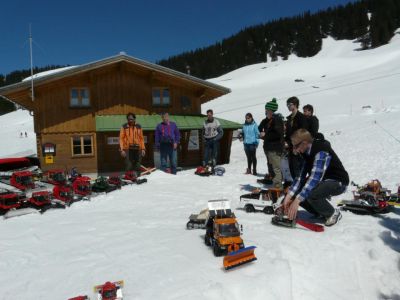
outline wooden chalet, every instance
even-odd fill
[[[126,122],[125,116],[129,111],[136,114],[138,123],[143,127],[147,154],[142,161],[143,165],[154,166],[154,133],[156,125],[161,121],[160,112],[169,112],[171,120],[176,122],[182,137],[178,152],[178,165],[184,167],[200,165],[203,155],[203,147],[201,131],[205,117],[201,115],[201,105],[215,98],[230,93],[230,89],[164,67],[134,58],[124,54],[119,55],[79,66],[66,68],[36,77],[33,81],[34,93],[33,98],[30,80],[0,88],[0,96],[16,103],[30,111],[34,118],[34,127],[37,139],[37,152],[43,170],[58,168],[69,169],[76,166],[81,172],[90,173],[120,171],[124,169],[123,159],[119,156],[119,131],[122,124]],[[233,129],[241,128],[240,124],[220,119],[225,134],[220,145],[219,163],[229,163]]]

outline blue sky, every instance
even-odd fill
[[[112,56],[124,51],[129,55],[152,62],[190,50],[207,46],[228,37],[249,26],[267,22],[280,17],[293,16],[308,10],[314,12],[332,6],[354,2],[349,0],[229,0],[203,0],[199,1],[169,0],[160,1],[97,0],[72,0],[68,1],[46,0],[14,0],[1,2],[0,9],[0,74],[6,74],[15,70],[29,68],[29,24],[32,23],[34,66],[43,66],[51,64],[74,65],[86,63]]]

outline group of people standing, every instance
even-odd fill
[[[134,170],[139,176],[141,171],[141,158],[146,155],[143,133],[141,126],[136,121],[136,115],[133,113],[127,113],[127,123],[123,124],[120,130],[120,155],[124,158],[126,171]],[[161,113],[162,121],[155,127],[155,150],[160,152],[161,170],[175,174],[177,171],[177,151],[181,136],[178,128],[175,122],[170,121],[168,112]],[[203,166],[209,165],[215,167],[217,160],[220,140],[223,136],[223,130],[219,121],[213,117],[213,112],[211,109],[207,111],[207,119],[205,119],[203,126],[204,151]]]
[[[263,139],[263,149],[268,162],[268,171],[263,182],[272,184],[278,188],[282,188],[283,181],[292,181],[290,177],[285,180],[282,175],[281,161],[288,155],[291,177],[294,178],[299,174],[300,164],[301,160],[297,156],[292,154],[292,144],[290,138],[293,133],[298,129],[303,128],[309,131],[313,137],[322,136],[318,131],[319,127],[319,122],[317,117],[313,115],[313,106],[308,104],[303,107],[304,114],[299,111],[299,101],[297,97],[292,97],[287,100],[287,105],[288,109],[291,113],[285,121],[282,115],[277,112],[279,106],[275,97],[265,105],[265,117],[258,126],[251,113],[247,113],[245,117],[245,122],[242,129],[242,137],[247,160],[247,165],[246,174],[250,174],[257,175],[257,165],[256,150],[259,143],[259,139]]]
[[[281,114],[277,113],[278,107],[278,101],[274,98],[265,105],[265,117],[258,126],[251,113],[247,113],[245,122],[242,131],[242,136],[248,165],[246,170],[247,174],[257,174],[257,165],[256,150],[260,139],[264,140],[263,149],[267,158],[268,172],[264,178],[263,183],[271,184],[276,188],[283,189],[283,181],[290,188],[283,202],[284,209],[290,219],[295,219],[299,205],[317,216],[325,218],[327,226],[335,225],[341,217],[341,213],[328,202],[330,196],[338,195],[344,192],[349,183],[349,177],[340,160],[322,134],[318,132],[319,126],[318,118],[314,114],[313,106],[308,104],[303,107],[303,114],[299,110],[300,100],[296,97],[291,97],[285,101],[290,114],[285,121]],[[283,178],[282,162],[287,156],[291,178]]]

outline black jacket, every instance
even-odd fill
[[[305,116],[299,111],[298,111],[294,117],[293,119],[292,115],[287,116],[286,130],[285,133],[285,141],[289,144],[287,145],[291,146],[291,135],[297,130],[301,128],[308,129],[308,123]]]
[[[273,151],[282,152],[283,150],[284,135],[283,124],[283,117],[279,114],[273,114],[271,119],[266,118],[262,120],[258,128],[260,132],[265,132],[265,135],[263,139],[264,141],[263,147],[265,151]]]
[[[316,138],[318,133],[319,127],[319,121],[317,117],[313,115],[314,116],[305,117],[307,122],[307,128],[305,128],[309,131],[313,138]]]
[[[329,142],[324,140],[319,140],[315,139],[312,144],[311,151],[309,155],[305,154],[302,155],[305,161],[305,171],[310,175],[313,166],[316,154],[321,151],[328,152],[331,156],[331,160],[328,167],[325,172],[322,180],[331,179],[341,182],[343,185],[347,186],[349,183],[349,176],[347,172],[344,168],[341,161],[331,147]]]

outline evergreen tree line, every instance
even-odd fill
[[[263,62],[268,60],[275,61],[280,57],[285,61],[291,53],[301,57],[310,57],[316,55],[321,49],[323,38],[330,36],[337,40],[347,39],[352,40],[356,39],[360,44],[360,50],[365,50],[381,46],[388,43],[393,36],[396,29],[400,27],[400,0],[362,0],[343,6],[339,6],[315,13],[306,12],[295,17],[281,18],[277,20],[243,29],[238,33],[211,46],[190,51],[156,62],[161,65],[185,73],[189,71],[191,75],[202,78],[213,78],[247,65]]]
[[[0,75],[0,87],[20,82],[24,79],[31,76],[31,70],[29,69],[23,69],[25,70],[14,71],[5,75],[1,74]],[[0,115],[13,111],[16,109],[14,104],[0,97]],[[56,65],[47,65],[49,66],[41,67],[34,67],[33,70],[33,74],[37,74],[37,73],[55,69],[60,68],[66,66]]]

